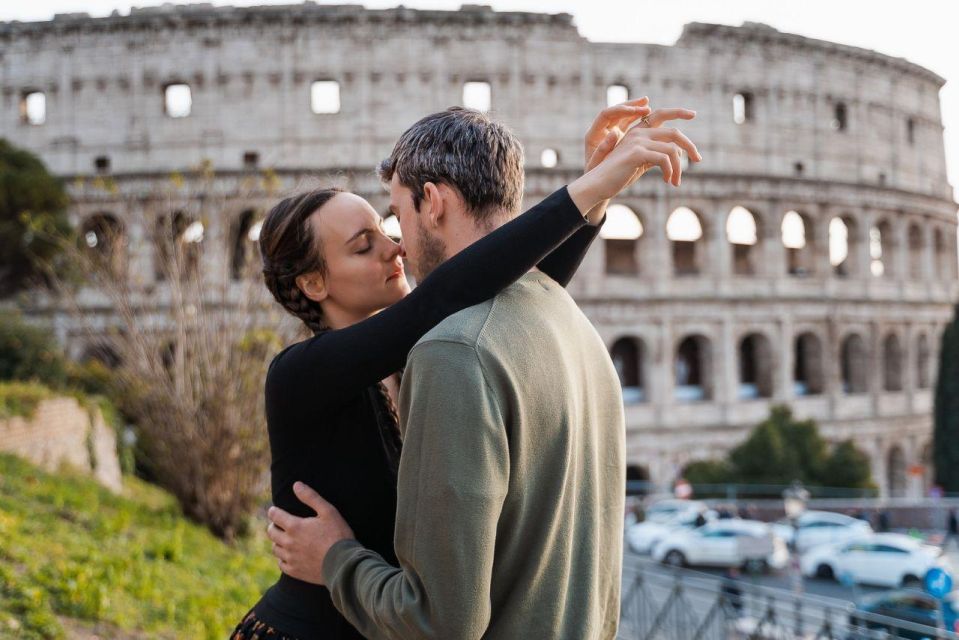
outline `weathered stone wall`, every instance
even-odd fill
[[[31,418],[15,417],[0,421],[0,451],[17,455],[50,471],[56,471],[64,465],[89,473],[100,483],[114,491],[120,491],[122,484],[116,438],[113,429],[106,425],[99,410],[89,411],[72,398],[61,397],[42,401]]]
[[[610,255],[624,246],[599,239],[569,288],[611,349],[625,339],[636,345],[644,395],[626,406],[630,463],[647,467],[654,481],[668,484],[688,461],[723,454],[777,403],[789,403],[798,416],[817,418],[830,440],[852,437],[873,457],[875,480],[885,494],[920,494],[927,485],[933,380],[941,335],[958,297],[956,204],[947,180],[938,93],[944,79],[904,60],[861,49],[778,32],[764,25],[725,26],[690,23],[674,46],[593,43],[579,35],[570,16],[497,12],[477,6],[457,11],[373,10],[305,4],[282,7],[226,8],[169,5],[106,18],[61,16],[49,22],[0,24],[0,135],[36,152],[68,181],[76,224],[109,215],[123,231],[122,264],[151,321],[161,318],[170,289],[156,278],[151,234],[159,217],[181,210],[203,221],[202,274],[214,282],[227,281],[243,212],[261,214],[282,194],[311,185],[334,183],[362,195],[381,211],[388,201],[372,170],[407,126],[428,113],[462,102],[464,82],[489,82],[493,115],[511,126],[526,147],[527,206],[580,175],[583,131],[605,102],[609,85],[625,85],[632,96],[649,95],[657,106],[687,106],[699,115],[681,127],[698,144],[706,162],[689,168],[678,191],[653,178],[641,180],[616,201],[633,211],[644,230],[630,248],[636,269],[625,274],[610,268]],[[695,273],[678,275],[666,223],[679,206],[693,210],[702,227]],[[675,369],[679,344],[692,335],[701,342],[709,396],[693,401],[677,397]],[[739,205],[755,216],[758,241],[750,249],[748,274],[737,269],[737,250],[727,237],[726,218]],[[754,335],[770,346],[759,364],[767,392],[760,398],[742,397],[742,340]],[[821,390],[805,395],[796,393],[796,339],[811,335],[819,350]],[[790,210],[803,216],[807,243],[800,270],[791,269],[780,227]],[[341,110],[330,115],[310,111],[310,85],[316,79],[339,82]],[[188,118],[171,118],[163,112],[163,87],[172,82],[190,84],[194,104]],[[847,222],[851,252],[841,275],[829,261],[830,223],[837,217]],[[845,388],[843,346],[851,335],[865,345],[861,388]],[[22,123],[19,101],[31,89],[47,94],[47,121],[40,126]],[[106,327],[115,322],[108,299],[94,290],[82,298],[88,322]],[[90,346],[86,332],[69,317],[53,314],[58,330],[78,355]],[[884,346],[891,338],[901,346],[901,384],[887,389]],[[871,231],[883,228],[882,276],[872,273]],[[736,94],[749,96],[749,119],[735,124],[732,104]],[[189,170],[207,159],[217,175],[205,184]],[[539,155],[548,147],[559,154],[556,167],[542,167]],[[925,465],[925,473],[902,477],[907,468]],[[110,159],[109,170],[96,171],[97,157]],[[248,153],[257,153],[258,167],[243,163]]]

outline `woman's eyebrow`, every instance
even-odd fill
[[[344,244],[349,244],[363,235],[371,233],[375,230],[369,228],[365,228],[360,230],[351,236]]]

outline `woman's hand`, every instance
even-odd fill
[[[636,122],[643,117],[651,114],[648,97],[643,97],[608,107],[600,112],[585,135],[585,172],[590,171],[607,155],[632,124]],[[608,202],[604,201],[590,209],[586,216],[589,224],[596,225],[603,219]],[[611,134],[615,134],[615,141],[610,145],[604,145],[602,153],[596,153],[607,139],[612,140]]]
[[[681,183],[681,153],[686,151],[691,161],[700,162],[702,158],[692,141],[677,129],[659,126],[666,122],[675,119],[692,120],[696,112],[686,109],[672,108],[655,110],[639,124],[632,126],[623,134],[616,125],[608,129],[603,140],[598,144],[588,162],[591,170],[568,186],[569,194],[580,211],[593,212],[594,207],[613,197],[633,184],[652,167],[657,166],[661,169],[664,181],[678,187]]]

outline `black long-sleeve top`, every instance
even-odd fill
[[[588,226],[564,186],[535,207],[477,241],[439,266],[405,298],[370,318],[345,328],[326,331],[286,348],[273,359],[266,380],[266,413],[272,457],[271,475],[273,504],[300,517],[315,515],[292,493],[293,482],[304,481],[338,509],[360,542],[396,565],[393,548],[396,502],[395,471],[378,420],[382,420],[377,382],[404,367],[408,352],[423,335],[449,315],[490,298],[535,266],[565,287],[575,273],[600,226]],[[258,619],[279,631],[303,640],[363,638],[335,609],[327,589],[283,575],[254,608]]]

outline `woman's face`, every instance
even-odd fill
[[[325,279],[326,298],[320,303],[332,324],[352,324],[402,299],[410,290],[404,271],[401,247],[383,232],[383,220],[366,200],[354,194],[345,192],[336,195],[311,216],[310,222],[313,226],[314,235],[320,242],[327,267]]]

